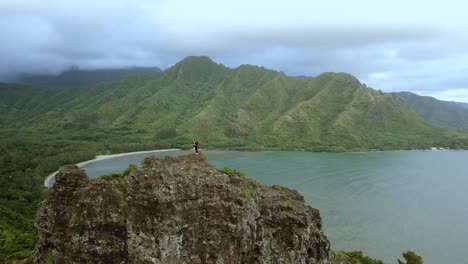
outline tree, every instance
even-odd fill
[[[399,259],[398,260],[398,264],[423,264],[423,260],[422,257],[418,256],[414,251],[408,251],[403,253],[403,256],[406,261],[407,262],[404,262]]]

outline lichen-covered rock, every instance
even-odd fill
[[[97,180],[88,179],[85,173],[77,167],[66,167],[57,174],[56,181],[48,199],[40,208],[36,222],[39,232],[39,238],[34,263],[44,263],[48,257],[55,263],[305,263],[329,263],[329,243],[322,231],[321,219],[318,210],[304,205],[303,197],[293,190],[279,187],[267,187],[240,176],[223,174],[208,164],[203,155],[189,155],[176,158],[167,157],[163,159],[151,157],[145,159],[140,169],[126,176]]]

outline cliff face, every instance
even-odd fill
[[[144,159],[141,168],[127,175],[105,179],[90,180],[83,171],[75,166],[66,167],[57,174],[55,184],[48,199],[39,210],[36,222],[39,232],[39,238],[34,263],[43,263],[50,259],[56,263],[267,263],[329,263],[329,242],[323,233],[319,211],[304,204],[303,197],[293,190],[279,187],[267,187],[240,176],[223,174],[207,163],[203,155],[188,155],[176,158],[167,157],[163,159],[151,157]]]

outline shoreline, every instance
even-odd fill
[[[337,152],[325,151],[312,151],[304,149],[277,149],[273,148],[271,149],[267,148],[263,149],[251,149],[247,148],[243,149],[234,149],[212,148],[205,150],[220,151],[251,151],[255,152],[268,151],[300,151],[320,153],[357,153],[380,152],[388,152],[411,151],[430,151],[428,152],[437,151],[467,151],[462,149],[451,149],[447,148],[441,149],[416,149],[406,150],[402,149],[390,150],[362,150]],[[128,156],[141,154],[162,152],[177,151],[182,149],[161,149],[159,150],[155,150],[141,151],[121,153],[116,154],[104,155],[97,155],[94,159],[81,162],[76,164],[80,168],[84,166],[95,162],[118,157]],[[51,188],[50,184],[50,180],[55,176],[58,171],[55,171],[47,177],[44,181],[44,186],[47,188]]]
[[[142,151],[130,152],[114,154],[106,155],[99,155],[94,158],[94,159],[81,162],[76,164],[80,168],[84,166],[95,162],[113,158],[127,156],[143,154],[164,152],[177,151],[182,150],[180,149],[161,149],[159,150],[154,150]],[[50,183],[51,179],[54,178],[58,171],[55,171],[47,177],[44,181],[44,186],[47,188],[51,188]]]

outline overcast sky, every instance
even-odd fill
[[[0,80],[7,80],[16,73],[45,72],[58,72],[75,64],[83,68],[101,68],[133,66],[158,66],[165,69],[188,55],[207,55],[217,62],[233,67],[243,64],[254,64],[282,71],[290,75],[303,75],[312,76],[328,71],[351,73],[369,86],[386,91],[409,91],[442,99],[468,102],[468,20],[466,16],[468,5],[467,1],[371,0],[344,1],[332,0],[310,1],[240,0],[231,1],[213,0],[181,1],[129,0],[0,0]]]

